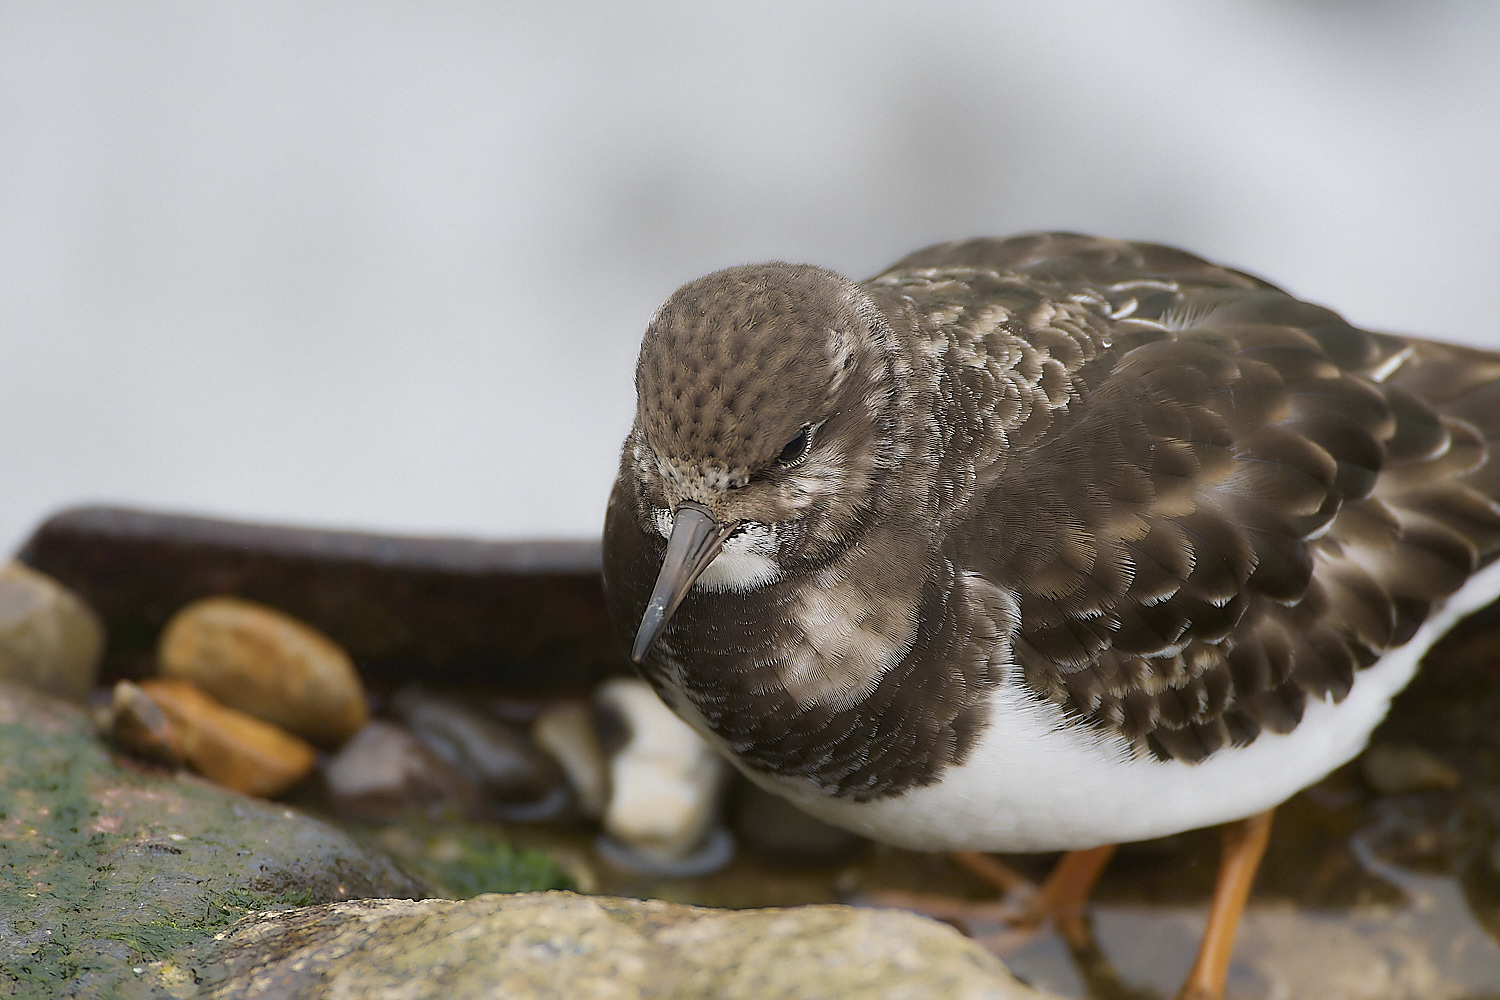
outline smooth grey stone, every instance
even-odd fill
[[[438,813],[448,809],[464,812],[471,808],[477,794],[471,781],[404,727],[376,718],[359,730],[337,754],[321,762],[325,786],[335,808],[345,816],[391,820],[414,808]]]
[[[524,734],[453,698],[430,694],[416,688],[406,688],[391,699],[389,709],[438,756],[465,775],[474,784],[480,796],[479,807],[517,821],[535,821],[560,814],[569,803],[565,780],[558,765]]]
[[[97,676],[104,640],[103,629],[95,612],[76,594],[56,580],[21,563],[12,560],[0,568],[0,679],[22,683],[41,691],[78,702],[86,700]]]

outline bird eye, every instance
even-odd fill
[[[787,443],[776,458],[776,464],[785,467],[796,465],[806,458],[811,448],[813,427],[809,425],[805,425],[794,438]]]

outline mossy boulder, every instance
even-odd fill
[[[0,683],[0,996],[87,997],[190,995],[191,975],[173,959],[250,912],[367,897],[421,897],[429,889],[381,854],[363,847],[338,830],[278,804],[237,795],[195,777],[147,768],[115,755],[97,739],[83,709],[15,685]]]

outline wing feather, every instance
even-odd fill
[[[1015,239],[962,241],[918,251],[877,278],[910,296],[935,342],[962,343],[966,369],[952,374],[963,385],[979,461],[963,479],[972,489],[953,498],[949,544],[960,562],[1017,594],[1021,622],[1014,646],[1024,681],[1037,692],[1155,756],[1196,761],[1223,746],[1296,727],[1308,697],[1345,697],[1360,669],[1412,635],[1433,606],[1500,551],[1500,355],[1364,331],[1327,309],[1298,300],[1259,279],[1165,247],[1060,234],[1039,234]],[[987,359],[1004,359],[1026,409],[992,382],[976,379]]]

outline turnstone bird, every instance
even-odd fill
[[[605,520],[604,571],[611,613],[657,692],[752,780],[822,818],[887,843],[926,850],[1071,851],[1043,892],[1061,909],[1080,906],[1114,844],[1226,823],[1225,857],[1204,943],[1182,996],[1220,995],[1235,928],[1277,805],[1355,756],[1432,643],[1460,617],[1500,595],[1500,354],[1364,331],[1253,276],[1168,247],[1060,233],[946,243],[919,251],[860,284],[817,266],[771,263],[720,270],[678,289],[648,323],[636,371],[638,404]]]

